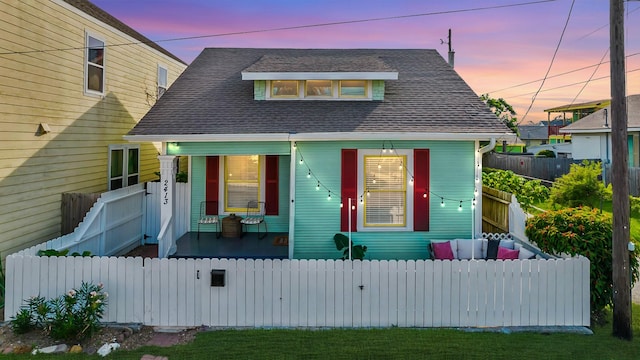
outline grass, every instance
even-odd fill
[[[627,341],[612,337],[611,317],[605,326],[593,328],[594,335],[585,335],[562,333],[512,333],[466,332],[449,329],[404,329],[400,328],[347,330],[343,329],[319,330],[254,329],[248,330],[224,330],[199,333],[193,343],[168,348],[145,347],[129,352],[116,351],[106,358],[139,360],[145,354],[167,357],[172,360],[181,359],[395,359],[597,359],[640,359],[640,340]],[[633,305],[633,332],[640,335],[640,305]],[[40,359],[90,358],[86,355],[65,354],[52,356],[36,356]],[[7,355],[7,359],[20,359],[30,357],[29,355]],[[102,358],[95,354],[92,358]]]

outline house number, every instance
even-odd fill
[[[168,180],[164,180],[163,185],[163,204],[167,205],[169,201],[168,196]]]

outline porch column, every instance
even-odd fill
[[[160,170],[161,192],[160,209],[161,221],[160,232],[158,236],[158,258],[165,258],[176,252],[176,238],[174,230],[174,215],[175,193],[176,157],[171,155],[160,155],[158,158],[160,162]]]

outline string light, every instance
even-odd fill
[[[459,203],[458,211],[462,211],[463,209],[462,203],[470,200],[451,199],[427,190],[428,191],[423,192],[423,198],[428,199],[430,193],[435,196],[441,198],[440,206],[445,208],[445,199],[448,201],[458,201]],[[313,176],[317,182],[316,185],[316,190],[319,191],[322,187],[328,191],[327,200],[331,200],[332,196],[331,191],[327,186],[323,185],[319,179],[315,176],[307,164],[307,178],[311,178]],[[409,180],[408,182],[410,186],[414,186],[415,179],[409,168],[405,167],[402,160],[400,161],[399,170],[404,170]],[[474,209],[476,204],[476,198],[479,192],[477,185],[474,189],[474,198],[470,201],[472,210]],[[370,197],[370,190],[367,189],[366,192],[359,195],[361,204],[364,204],[364,196]],[[389,151],[391,154],[396,153],[395,149],[392,143],[390,149],[386,149],[383,141],[383,152]],[[299,162],[301,165],[305,163],[302,153],[298,153],[300,157]],[[343,198],[340,196],[340,208],[344,208]],[[374,174],[372,181],[373,185],[377,183],[377,180]],[[351,210],[356,210],[356,205],[352,203]],[[479,182],[479,176],[476,176],[474,181]],[[297,149],[297,144],[295,141],[292,146]],[[382,169],[382,164],[378,163],[378,168]],[[478,169],[481,163],[477,162]]]
[[[296,149],[297,147],[297,142],[294,142],[293,144],[293,148]]]

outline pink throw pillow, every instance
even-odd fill
[[[518,259],[519,254],[519,250],[515,250],[509,249],[501,246],[498,248],[497,259],[509,260],[514,259]]]
[[[453,252],[451,248],[451,245],[449,241],[445,241],[447,242],[434,242],[432,243],[432,247],[434,254],[435,259],[446,260],[453,260],[454,258]]]

